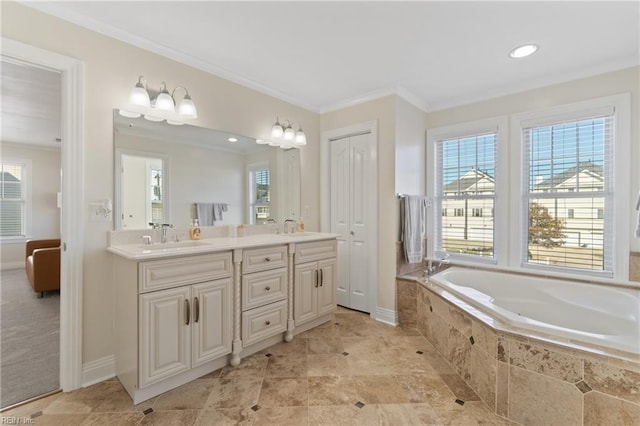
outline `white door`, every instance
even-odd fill
[[[369,298],[369,271],[370,263],[368,257],[371,224],[368,223],[368,208],[376,208],[369,205],[370,186],[376,183],[369,181],[372,137],[369,132],[332,141],[330,147],[331,187],[331,232],[339,234],[338,247],[337,301],[339,305],[370,313]]]
[[[188,286],[148,293],[140,295],[140,339],[139,380],[141,388],[190,369],[190,335],[189,324],[191,320],[188,315],[190,290]]]
[[[192,286],[192,305],[191,309],[192,323],[192,368],[208,362],[231,352],[232,337],[230,332],[232,328],[232,316],[231,312],[232,300],[231,290],[232,284],[230,278],[197,284]]]

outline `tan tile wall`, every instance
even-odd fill
[[[640,252],[631,252],[629,259],[629,277],[630,281],[640,282]]]
[[[415,294],[416,311],[415,318],[419,332],[432,343],[453,369],[482,399],[485,403],[499,415],[525,425],[559,424],[592,425],[640,425],[640,362],[631,362],[610,358],[494,330],[416,282],[404,281],[401,290],[405,298],[402,307],[411,304],[406,299]],[[407,289],[412,283],[416,288],[415,293]]]

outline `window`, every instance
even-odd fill
[[[455,211],[453,217],[440,216],[440,220],[436,227],[436,251],[465,256],[493,258],[494,246],[494,226],[492,217],[483,217],[483,209],[492,210],[494,206],[495,196],[496,146],[497,132],[475,134],[468,136],[436,140],[435,145],[437,162],[436,191],[436,207],[442,211],[451,208]]]
[[[612,165],[613,131],[613,114],[601,116],[586,116],[576,120],[562,121],[523,128],[525,192],[525,210],[528,227],[524,229],[526,246],[524,264],[540,264],[568,268],[604,271],[612,271],[610,251],[612,246],[612,235],[604,230],[610,229],[606,222],[605,212],[612,212],[613,194],[608,188]],[[566,219],[560,212],[568,212]]]
[[[250,177],[250,224],[263,224],[268,222],[270,218],[269,204],[270,202],[270,173],[268,167],[265,165],[257,165],[250,168],[249,179]]]
[[[26,235],[26,184],[27,167],[25,163],[18,162],[2,161],[0,164],[1,169],[0,172],[0,237],[22,237]]]

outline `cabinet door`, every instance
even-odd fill
[[[192,367],[196,367],[231,352],[232,337],[231,333],[232,325],[232,297],[231,293],[232,283],[230,278],[193,285],[191,294],[192,298],[191,318],[192,330]]]
[[[320,273],[320,280],[318,288],[317,315],[320,316],[334,311],[336,307],[336,285],[337,263],[336,258],[335,258],[318,261],[318,269]]]
[[[140,314],[139,331],[140,335],[139,384],[141,388],[160,381],[179,373],[189,370],[190,366],[190,335],[187,315],[190,292],[190,287],[182,287],[149,293],[139,296],[139,309]]]
[[[296,326],[313,319],[317,316],[317,262],[309,262],[311,263],[300,264],[295,266],[294,287],[294,318]]]

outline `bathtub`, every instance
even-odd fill
[[[498,272],[451,267],[428,278],[427,285],[433,285],[451,294],[491,317],[503,322],[510,328],[514,327],[540,333],[544,336],[558,336],[558,340],[585,345],[600,350],[608,348],[636,355],[640,353],[640,289],[635,289],[542,278]]]

